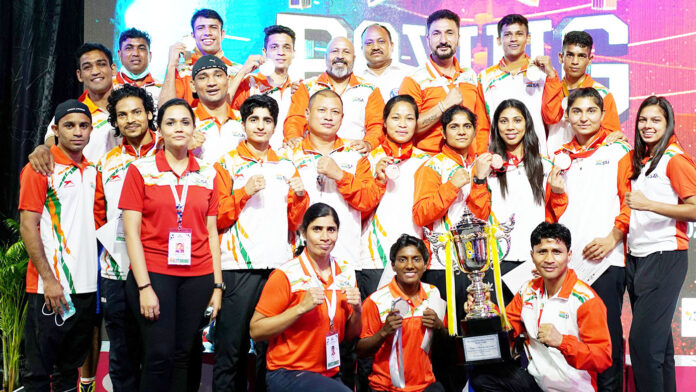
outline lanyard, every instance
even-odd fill
[[[330,330],[333,331],[333,321],[335,316],[336,310],[337,298],[338,294],[337,294],[336,290],[331,290],[333,295],[331,301],[329,301],[328,295],[325,294],[325,300],[327,307],[330,324]],[[312,279],[319,287],[323,288],[323,285],[314,270],[313,266],[309,263],[305,262],[304,258],[300,257],[301,262],[308,271]],[[335,284],[335,265],[332,259],[330,261],[332,278]]]
[[[174,185],[169,183],[176,205],[177,221],[178,231],[181,231],[182,227],[184,207],[186,202],[189,184],[185,175],[183,189],[181,199],[180,199],[177,191]]]

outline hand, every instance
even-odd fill
[[[532,268],[531,272],[533,276],[533,278],[537,278],[542,276],[541,275],[539,271],[535,266],[534,268]]]
[[[304,296],[301,301],[298,305],[300,313],[303,314],[307,313],[314,309],[317,306],[321,305],[324,301],[324,292],[323,288],[317,287],[311,287],[305,292]]]
[[[222,290],[220,289],[214,289],[209,302],[208,306],[212,306],[213,310],[212,311],[211,318],[215,319],[221,306],[222,296]]]
[[[33,169],[39,173],[43,175],[48,175],[52,174],[55,164],[49,147],[42,144],[37,146],[34,150],[28,157],[30,163]]]
[[[557,348],[562,344],[563,337],[558,331],[553,324],[544,323],[539,325],[539,328],[537,334],[537,339],[543,344],[549,347],[553,347]]]
[[[169,63],[167,63],[171,66],[174,66],[178,64],[179,60],[181,54],[185,54],[186,50],[186,47],[184,43],[180,42],[176,42],[176,43],[171,46],[170,45],[169,54]]]
[[[265,188],[265,179],[262,174],[258,174],[250,177],[244,187],[245,191],[247,195],[251,196]]]
[[[445,109],[447,109],[453,106],[459,105],[462,103],[463,99],[460,89],[455,87],[450,90],[445,98],[442,102]]]
[[[387,166],[393,163],[394,159],[391,157],[384,157],[378,161],[375,167],[376,179],[384,184],[387,182],[386,172],[385,171]]]
[[[343,171],[336,163],[332,158],[326,156],[322,156],[317,163],[317,170],[318,174],[323,174],[332,179],[338,181],[343,177]]]
[[[537,56],[532,62],[538,67],[544,72],[545,72],[548,78],[553,78],[556,76],[556,72],[551,63],[550,56]]]
[[[348,287],[342,290],[345,294],[347,299],[347,303],[352,306],[355,311],[361,311],[361,296],[358,287]]]
[[[293,81],[290,85],[291,89],[291,94],[294,94],[299,87],[302,81],[302,80],[294,82]]]
[[[63,292],[63,287],[57,279],[53,278],[52,280],[48,281],[44,281],[44,293],[45,303],[48,311],[53,311],[62,315],[64,311],[64,307],[68,308],[67,307],[67,302],[64,296]]]
[[[305,190],[304,185],[300,177],[293,177],[286,181],[293,192],[296,195],[300,197],[304,197],[305,193]]]
[[[459,168],[450,176],[449,181],[457,188],[461,188],[470,182],[470,178],[469,174],[465,168]]]
[[[303,139],[302,137],[297,137],[289,139],[288,140],[284,142],[284,146],[286,146],[291,149],[295,149],[296,147],[300,145]]]
[[[477,157],[474,163],[475,168],[476,176],[479,180],[483,180],[487,178],[490,174],[493,168],[491,167],[493,155],[488,152],[486,152],[481,155]]]
[[[254,71],[260,67],[264,63],[266,59],[263,55],[250,55],[240,70],[241,75],[246,75]]]
[[[149,321],[153,321],[158,319],[160,314],[160,307],[159,303],[158,298],[153,288],[150,286],[140,290],[139,296],[140,302],[140,311],[143,316]]]
[[[358,152],[362,154],[364,154],[369,153],[372,149],[372,147],[369,142],[362,140],[353,140],[349,142],[349,146],[354,149]]]
[[[386,337],[393,334],[398,328],[401,328],[402,324],[403,317],[396,311],[391,311],[388,315],[385,321],[384,325],[381,329],[383,336]]]
[[[552,192],[558,194],[565,194],[565,182],[563,177],[561,174],[561,170],[559,166],[554,166],[548,176],[547,182],[550,187]]]
[[[583,252],[583,257],[589,260],[596,261],[601,261],[610,252],[616,247],[617,242],[611,234],[606,237],[599,237],[594,239],[588,244],[584,247]]]
[[[611,144],[617,141],[621,141],[628,142],[628,138],[627,137],[623,132],[619,130],[620,131],[615,131],[609,134],[605,139],[605,143],[607,144]]]
[[[629,208],[633,210],[650,211],[651,204],[651,200],[645,197],[643,193],[639,191],[634,191],[625,193],[625,201]]]
[[[438,317],[435,311],[430,308],[426,308],[423,313],[421,321],[423,326],[427,328],[438,330],[444,328],[444,324]]]
[[[194,150],[201,147],[205,142],[206,138],[204,133],[200,131],[196,130],[194,130],[192,138],[190,142],[189,141],[188,149],[190,150]]]

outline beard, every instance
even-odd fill
[[[442,47],[442,46],[432,50],[432,54],[436,57],[441,60],[446,60],[452,58],[455,54],[455,49],[451,47]],[[446,50],[445,52],[440,51],[443,49],[447,49]]]
[[[334,62],[327,68],[327,73],[334,78],[338,79],[342,79],[348,76],[352,71],[352,66],[350,66],[346,63],[340,62]]]

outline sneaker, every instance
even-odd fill
[[[96,383],[97,382],[94,381],[87,383],[80,382],[79,385],[79,392],[95,392],[96,388]]]

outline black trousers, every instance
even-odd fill
[[[200,359],[194,362],[190,360],[193,343],[200,341],[199,330],[204,313],[212,293],[214,280],[213,274],[193,277],[181,277],[160,274],[149,272],[152,287],[157,295],[160,307],[160,318],[154,321],[146,320],[140,312],[139,290],[132,273],[128,275],[126,286],[128,303],[136,318],[140,331],[144,349],[143,364],[139,391],[186,391],[189,387],[189,367],[201,367]]]
[[[26,362],[22,381],[26,391],[57,392],[74,391],[78,381],[78,369],[85,360],[92,343],[93,332],[96,315],[96,293],[72,294],[71,299],[77,312],[60,326],[56,326],[56,320],[59,325],[62,321],[61,316],[53,314],[46,316],[41,312],[45,303],[44,294],[28,294],[27,319],[23,333]]]
[[[516,362],[508,362],[504,363],[487,365],[480,365],[473,368],[470,380],[470,386],[477,392],[499,392],[503,391],[512,392],[541,392],[541,390],[532,376]]]
[[[625,268],[622,267],[610,266],[591,286],[603,301],[607,309],[607,320],[612,346],[612,366],[597,376],[597,385],[598,391],[613,392],[621,392],[623,388],[624,351],[623,332],[621,317],[624,293],[626,286],[626,277]]]
[[[629,346],[636,388],[638,392],[647,391],[653,392],[676,391],[674,352],[672,333],[672,321],[678,300],[680,291],[688,269],[688,255],[686,250],[676,251],[657,252],[644,257],[634,257],[629,255],[626,268],[627,286],[633,314],[633,319],[629,336]]]
[[[101,294],[102,312],[109,341],[109,374],[114,392],[137,391],[139,380],[142,346],[135,317],[128,307],[126,296],[126,281],[110,279],[101,277]]]
[[[222,272],[226,288],[222,301],[222,305],[216,320],[215,345],[215,361],[213,369],[213,387],[216,392],[229,391],[247,391],[247,370],[248,354],[250,347],[249,324],[260,296],[270,274],[271,270],[226,270]],[[266,355],[268,342],[255,342],[256,364],[255,392],[265,391]]]

